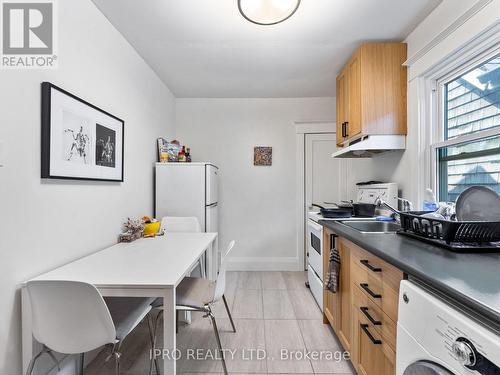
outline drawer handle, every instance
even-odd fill
[[[382,325],[382,322],[374,319],[369,313],[368,310],[370,309],[367,307],[360,307],[360,310],[370,322],[374,325]]]
[[[382,295],[376,293],[372,291],[369,287],[367,283],[362,283],[361,282],[360,287],[364,290],[372,297],[378,299],[382,298]]]
[[[382,272],[382,269],[378,267],[376,267],[370,264],[368,260],[364,259],[365,260],[360,260],[360,263],[364,265],[366,267],[373,272]]]
[[[368,324],[360,324],[360,326],[365,333],[371,341],[373,344],[378,345],[382,344],[382,341],[378,339],[375,339],[373,335],[372,335],[368,329]]]

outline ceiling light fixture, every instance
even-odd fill
[[[300,0],[238,0],[238,7],[240,12],[244,18],[253,23],[260,25],[274,25],[283,22],[292,16],[298,8],[300,4]]]

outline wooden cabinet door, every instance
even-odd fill
[[[353,317],[351,353],[351,360],[358,373],[364,375],[395,375],[395,360],[396,356],[394,351],[382,337],[380,333],[359,309],[360,305],[366,304],[367,301],[360,301],[355,299],[353,305]],[[362,296],[361,291],[358,295]]]
[[[337,240],[337,246],[339,250],[341,262],[340,273],[339,294],[338,298],[340,299],[340,319],[338,333],[339,338],[345,349],[345,350],[350,351],[352,330],[352,320],[351,316],[352,314],[351,303],[352,305],[351,296],[350,263],[350,252],[347,241],[339,237]]]
[[[345,69],[336,77],[336,133],[337,145],[340,146],[345,139],[343,136],[343,124],[347,121],[348,99],[348,95],[347,91],[348,87],[347,78],[347,70]]]
[[[348,72],[348,89],[347,87],[348,97],[347,126],[347,140],[361,133],[362,129],[361,124],[361,115],[362,111],[361,104],[361,53],[359,49],[358,52],[353,55],[347,66]]]

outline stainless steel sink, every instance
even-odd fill
[[[362,233],[393,233],[400,229],[400,225],[395,222],[373,221],[342,221],[342,225],[343,224],[352,228]]]

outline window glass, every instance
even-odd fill
[[[474,133],[482,130],[500,126],[500,56],[497,56],[478,67],[466,73],[445,85],[446,102],[445,119],[445,139],[449,139],[468,134]]]
[[[470,186],[477,185],[488,186],[500,194],[500,136],[496,136],[472,142],[468,142],[442,148],[438,150],[438,162],[439,173],[442,177],[440,183],[440,200],[450,202],[454,202],[460,193]]]
[[[460,138],[467,135],[477,134],[485,130],[500,127],[500,54],[449,82],[444,85],[444,140],[456,140],[456,144],[438,150],[439,200],[454,202],[460,193],[468,187],[474,185],[485,185],[500,193],[500,136],[485,138],[470,142],[461,142]]]

